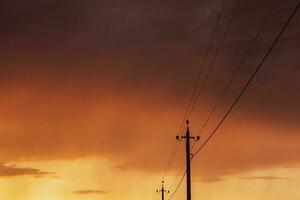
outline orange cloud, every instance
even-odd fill
[[[72,94],[69,90],[60,89],[56,91],[50,90],[39,90],[34,87],[23,87],[19,86],[15,89],[5,91],[0,100],[1,113],[0,134],[1,140],[0,159],[4,161],[70,159],[92,156],[103,156],[116,158],[125,164],[118,167],[122,170],[137,169],[156,172],[160,172],[166,160],[178,130],[178,124],[181,120],[183,106],[177,102],[171,102],[164,98],[157,99],[158,93],[146,93],[142,92],[135,96],[133,93],[123,94],[111,94],[105,97],[96,94],[85,99],[77,89]],[[281,126],[267,121],[260,123],[252,117],[235,111],[224,124],[214,138],[202,152],[193,161],[193,173],[207,181],[213,178],[221,178],[225,175],[269,167],[295,164],[299,162],[299,147],[298,142],[297,128],[290,127],[288,135],[281,134],[284,130]],[[202,116],[197,113],[191,121],[191,131],[194,136],[199,129]],[[173,169],[179,169],[184,156],[182,147],[177,156]],[[207,135],[220,115],[216,115],[216,119],[212,121],[202,134],[200,144]],[[204,101],[208,108],[210,103]],[[255,116],[258,120],[260,116]]]
[[[15,70],[1,86],[2,92],[0,100],[0,160],[7,162],[41,160],[72,159],[93,156],[101,156],[119,160],[124,164],[117,167],[121,170],[142,170],[154,172],[160,172],[169,156],[169,152],[175,140],[185,107],[184,97],[188,95],[188,90],[182,95],[178,95],[177,90],[153,84],[146,85],[142,80],[140,85],[130,79],[127,83],[123,75],[117,73],[116,77],[106,71],[102,73],[100,69],[83,71],[78,67],[68,75],[67,67],[64,72],[66,76],[56,74],[49,67],[34,71],[30,71],[31,78],[24,76],[25,71]],[[266,118],[267,106],[256,106],[258,103],[256,98],[243,98],[237,107],[223,125],[214,138],[193,162],[193,173],[204,180],[220,179],[224,176],[262,168],[292,165],[300,162],[300,147],[296,141],[299,141],[299,127],[293,123],[291,127],[288,112],[296,115],[297,111],[289,112],[288,104],[284,104],[282,118],[287,117],[284,121],[274,120],[275,113]],[[193,135],[197,134],[206,117],[216,100],[210,94],[201,100],[194,113],[191,120],[191,130]],[[224,112],[224,108],[231,102],[234,95],[229,95],[201,135],[201,143]],[[173,170],[180,169],[184,154],[182,147],[177,155]],[[257,96],[250,90],[247,95]],[[282,100],[279,98],[273,102]]]

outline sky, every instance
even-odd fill
[[[88,200],[109,199],[114,200],[159,199],[160,195],[155,192],[161,185],[161,179],[177,135],[185,133],[179,131],[181,123],[215,25],[222,7],[222,0],[185,1],[171,0],[122,1],[118,0],[88,1],[26,0],[1,0],[0,5],[0,194],[0,199],[19,200]],[[298,60],[300,48],[300,13],[297,13],[246,92],[210,142],[192,161],[192,199],[264,200],[299,199],[300,173],[300,103],[300,64]],[[191,134],[200,136],[200,141],[193,142],[193,153],[210,134],[241,90],[298,2],[297,0],[278,0],[271,15],[237,75],[207,126],[200,132],[208,116],[241,60],[243,55],[275,0],[241,0],[236,14],[192,114],[189,119]],[[184,141],[180,141],[173,164],[165,175],[165,187],[173,193],[183,172],[185,162]],[[203,74],[207,74],[215,53],[238,0],[226,0],[219,27],[206,64],[203,69]],[[181,186],[173,199],[185,199],[185,181]],[[204,83],[204,76],[201,76],[200,83]]]

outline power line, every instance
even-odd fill
[[[186,170],[185,172],[182,176],[179,183],[174,191],[168,200],[171,200],[174,196],[178,190],[180,186],[181,185],[183,180],[186,175]]]
[[[198,74],[195,85],[193,89],[192,94],[189,100],[186,111],[184,115],[183,120],[180,126],[179,133],[179,135],[182,131],[184,126],[185,120],[186,122],[188,112],[193,101],[193,99],[197,90],[198,84],[199,86],[200,79],[202,75],[209,53],[211,50],[217,31],[218,27],[220,23],[221,19],[224,9],[226,2],[226,0],[223,0],[222,3],[221,9],[218,15],[218,17],[214,28],[209,42],[209,45],[205,53],[205,55]],[[171,167],[173,163],[176,152],[177,154],[178,141],[176,140],[170,155],[170,157],[168,161],[165,169],[163,173],[162,180],[166,178],[165,177],[167,173]]]
[[[191,109],[191,106],[199,84],[200,82],[201,77],[208,58],[209,52],[210,52],[214,42],[218,27],[221,21],[221,19],[224,9],[226,2],[226,0],[223,0],[222,3],[221,9],[218,15],[218,17],[215,25],[211,36],[210,39],[208,48],[206,50],[203,61],[200,66],[200,69],[196,79],[192,93],[187,106],[186,112],[185,112],[183,120],[182,120],[179,133],[182,131],[186,120],[188,117],[189,110]]]
[[[224,33],[218,46],[215,54],[214,55],[213,59],[210,66],[209,65],[208,71],[200,88],[197,94],[189,112],[187,115],[187,118],[191,118],[190,117],[194,109],[197,104],[199,98],[206,84],[214,66],[217,56],[218,58],[219,53],[222,48],[226,38],[228,34],[233,21],[237,13],[240,3],[241,0],[238,0],[233,12],[228,23]]]
[[[172,190],[174,188],[175,184],[181,175],[183,171],[184,173],[185,169],[185,162],[183,162],[180,169],[177,174],[175,179],[173,180],[171,185],[170,188]]]
[[[197,150],[193,155],[193,158],[199,153],[210,140],[214,135],[233,109],[240,99],[242,95],[243,95],[250,84],[253,80],[270,54],[286,29],[289,24],[297,12],[300,6],[300,0],[297,5],[289,17],[285,24],[276,37],[269,48],[254,72],[251,76],[242,90],[235,100],[226,113],[215,129],[212,132],[202,145]]]
[[[218,16],[217,20],[210,39],[208,48],[207,49],[205,53],[205,55],[198,74],[195,85],[193,89],[192,94],[189,100],[186,111],[184,115],[184,117],[180,127],[179,132],[180,134],[182,131],[184,126],[184,122],[186,121],[188,113],[190,113],[190,111],[189,111],[193,102],[193,99],[196,93],[205,65],[207,61],[209,53],[211,50],[213,43],[214,42],[218,27],[221,21],[221,19],[224,9],[226,2],[226,0],[223,0],[222,3],[221,9]],[[171,154],[164,172],[162,177],[162,181],[164,179],[174,160],[175,155],[177,152],[177,146],[178,142],[176,141],[173,147]],[[231,23],[232,22],[228,23],[231,24]],[[193,105],[192,108],[193,110]]]
[[[206,140],[200,147],[193,155],[193,158],[198,154],[201,149],[206,145],[216,132],[228,116],[240,99],[241,97],[249,86],[262,66],[273,49],[286,29],[288,25],[298,10],[300,6],[300,1],[288,19],[284,26],[279,33],[268,50],[258,66],[247,82],[246,84],[229,109],[217,126]],[[181,178],[181,179],[175,190],[172,194],[169,200],[173,198],[182,183],[183,180],[186,175],[186,170],[185,172]],[[257,38],[261,30],[259,30],[257,35],[253,41],[257,40]],[[268,14],[266,18],[264,21],[266,21],[269,16]],[[273,8],[276,3],[273,4],[271,11]],[[172,158],[172,154],[175,155],[173,154],[175,153],[170,153]],[[263,25],[262,25],[260,29],[262,29]],[[253,46],[252,42],[250,46]],[[221,95],[222,99],[223,98],[222,96],[224,95]],[[263,24],[265,23],[267,22],[263,22]],[[248,49],[246,52],[249,51]],[[244,60],[245,58],[241,59]]]
[[[199,136],[200,134],[206,126],[214,113],[224,97],[228,90],[230,86],[234,80],[236,76],[243,66],[245,60],[253,46],[257,40],[263,29],[265,25],[272,13],[275,7],[278,2],[278,0],[274,0],[267,14],[264,18],[259,28],[247,49],[244,54],[238,66],[235,70],[229,81],[226,85],[222,93],[217,102],[209,114],[204,124],[201,128],[198,134]]]
[[[175,142],[172,149],[169,160],[168,161],[162,177],[162,182],[165,178],[165,177],[171,166],[175,157],[176,152],[178,147],[178,141],[175,141]]]

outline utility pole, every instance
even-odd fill
[[[186,131],[186,135],[184,136],[176,136],[176,139],[180,141],[181,139],[185,139],[186,141],[186,178],[187,184],[186,182],[187,190],[187,200],[191,200],[191,168],[190,163],[191,159],[190,146],[190,139],[195,139],[193,140],[198,141],[200,139],[198,135],[196,138],[190,135],[189,124],[189,120],[186,121],[187,126]]]
[[[164,189],[164,181],[162,181],[162,188],[159,190],[157,190],[158,194],[160,191],[162,194],[162,200],[164,200],[164,194],[165,192],[169,193],[169,191]]]

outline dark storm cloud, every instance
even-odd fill
[[[19,51],[24,54],[31,50],[37,56],[49,56],[53,59],[79,58],[75,56],[90,58],[108,56],[115,58],[124,58],[138,60],[145,62],[153,61],[151,67],[165,71],[173,68],[173,64],[180,60],[186,62],[191,58],[199,60],[204,49],[208,42],[208,35],[210,34],[221,6],[221,0],[207,1],[188,1],[184,3],[180,1],[102,1],[22,1],[15,0],[11,1],[3,1],[1,8],[1,36],[3,52],[11,50],[14,55]],[[234,21],[228,42],[248,39],[267,9],[269,8],[272,1],[242,1],[240,11]],[[277,30],[294,3],[292,0],[291,3],[281,3],[274,12],[272,23],[268,28],[273,28],[268,33]],[[222,30],[227,23],[236,1],[227,1],[222,26],[218,32],[222,35]],[[142,63],[130,66],[128,70],[132,71],[139,70],[140,66],[135,66]],[[233,52],[239,52],[239,48],[230,48],[238,50]],[[198,67],[193,63],[192,69]],[[256,5],[260,5],[261,9],[257,9]],[[174,66],[178,68],[183,66]]]
[[[190,40],[189,34],[186,30],[188,24],[185,24],[188,18],[192,18],[196,8],[191,2],[184,4],[176,2],[167,2],[163,3],[155,1],[142,2],[138,1],[125,2],[123,1],[91,1],[87,2],[79,1],[45,1],[41,2],[37,1],[4,1],[2,8],[2,35],[10,37],[15,37],[34,47],[42,48],[38,46],[52,47],[61,51],[61,48],[66,48],[71,51],[82,51],[89,50],[85,53],[95,53],[91,51],[109,50],[120,51],[135,48],[147,50],[147,45],[151,45],[151,48],[163,41],[165,43],[169,41],[186,42],[183,40]],[[189,15],[191,9],[194,11]]]
[[[136,74],[146,77],[149,73],[154,75],[160,72],[165,75],[170,69],[174,71],[177,80],[182,74],[182,66],[189,66],[191,72],[196,72],[202,54],[208,43],[208,36],[211,32],[221,6],[221,0],[207,1],[188,1],[184,3],[180,1],[87,1],[22,1],[15,0],[11,1],[3,1],[1,8],[1,30],[2,54],[20,55],[22,59],[39,60],[45,57],[52,60],[53,65],[60,65],[60,68],[73,68],[62,61],[69,60],[76,63],[82,59],[81,67],[91,68],[91,63],[86,60],[122,60],[115,64],[115,68],[121,68],[132,76]],[[228,42],[238,44],[231,47],[229,51],[225,48],[220,57],[221,63],[236,60],[241,47],[245,46],[251,34],[269,7],[272,1],[242,1],[240,8],[229,35]],[[267,28],[273,28],[267,32],[270,38],[270,33],[277,29],[293,5],[293,0],[289,3],[280,4],[276,10],[271,25]],[[236,1],[227,1],[221,27],[218,33],[218,39],[228,21]],[[182,77],[189,84],[188,77],[189,73]],[[224,66],[219,70],[226,71],[229,66]],[[224,52],[233,52],[230,55]],[[160,76],[156,79],[166,78]],[[261,9],[256,9],[259,4]],[[105,70],[110,70],[104,66]]]
[[[15,165],[9,165],[1,163],[0,164],[0,177],[11,177],[22,176],[27,175],[37,177],[44,177],[48,175],[53,175],[56,173],[42,171],[38,169],[26,167],[19,167]]]
[[[221,0],[207,1],[160,1],[156,0],[142,1],[63,1],[5,0],[0,3],[0,57],[1,117],[6,123],[1,124],[1,153],[6,159],[35,157],[41,159],[74,158],[91,155],[101,155],[105,152],[121,152],[123,148],[127,157],[138,162],[130,165],[146,168],[158,168],[157,161],[146,159],[154,154],[151,145],[158,145],[158,141],[154,141],[150,133],[157,132],[158,127],[164,126],[169,132],[165,139],[175,132],[178,109],[183,111],[187,97],[190,93],[217,17],[221,7]],[[257,158],[252,155],[261,155],[255,148],[241,153],[239,144],[251,141],[240,137],[236,146],[230,144],[226,150],[227,156],[221,155],[219,163],[206,158],[209,167],[208,172],[211,176],[202,178],[210,181],[219,179],[219,175],[232,174],[262,167],[299,162],[299,155],[292,152],[297,152],[295,133],[299,132],[299,73],[299,13],[290,25],[286,33],[274,50],[235,111],[238,116],[233,121],[239,125],[234,132],[238,132],[242,119],[251,121],[254,127],[261,127],[255,138],[265,134],[274,139],[287,127],[292,130],[286,132],[293,145],[279,144],[259,138],[265,149],[263,156],[270,159]],[[237,65],[261,21],[273,1],[242,1],[237,16],[234,21],[215,65],[204,93],[199,100],[207,104],[196,107],[195,113],[205,116],[215,101]],[[224,107],[233,101],[232,97],[238,93],[295,4],[294,0],[284,1],[280,0],[269,21],[222,105]],[[237,1],[229,0],[225,7],[225,11],[213,50],[214,52]],[[232,153],[239,159],[250,159],[242,166],[238,163],[226,163]],[[151,149],[132,145],[137,141],[149,144]],[[278,152],[283,154],[276,159],[272,157],[274,143]],[[136,153],[137,148],[150,156],[141,159]],[[126,135],[124,141],[120,141],[119,133]],[[220,163],[226,164],[225,170],[220,169]],[[127,170],[127,166],[119,166],[119,170]],[[191,121],[200,122],[198,115]],[[221,150],[215,148],[211,155]],[[251,136],[251,131],[247,131],[247,136]],[[21,151],[13,145],[22,147]],[[274,127],[281,130],[275,132]],[[226,131],[231,133],[233,128]],[[221,142],[220,147],[225,148]]]

